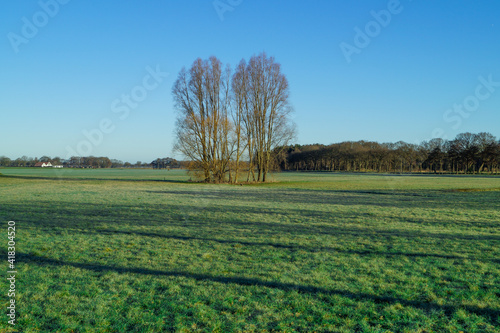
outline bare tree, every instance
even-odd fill
[[[466,173],[470,171],[475,172],[475,161],[477,157],[479,151],[478,142],[478,138],[477,134],[467,132],[458,134],[454,140],[457,146],[459,152],[459,156],[464,166],[464,172]]]
[[[478,152],[478,172],[481,173],[486,163],[490,163],[491,159],[491,153],[494,146],[496,142],[496,137],[491,134],[486,132],[482,132],[476,135],[476,140]]]
[[[224,69],[222,63],[215,57],[211,57],[207,60],[196,59],[189,71],[183,68],[179,74],[172,91],[179,115],[177,122],[177,141],[174,148],[195,162],[195,167],[203,170],[203,177],[206,182],[220,182],[224,181],[229,161],[232,155],[233,146],[230,142],[230,136],[231,124],[228,118],[229,104],[229,91],[230,71],[229,67]]]
[[[264,52],[251,58],[244,72],[241,63],[236,72],[246,78],[246,99],[245,110],[247,129],[247,135],[250,139],[248,146],[250,160],[253,164],[254,152],[258,175],[257,181],[266,181],[267,173],[269,172],[272,153],[277,147],[285,147],[294,136],[295,129],[289,118],[292,109],[289,103],[289,87],[287,78],[281,71],[281,65],[272,57],[268,57]]]
[[[234,125],[235,145],[236,149],[235,154],[235,164],[234,183],[238,182],[239,171],[240,167],[240,160],[246,148],[249,147],[249,152],[253,152],[253,148],[251,131],[252,127],[248,112],[248,103],[247,92],[248,76],[246,70],[246,64],[245,60],[241,60],[232,79],[232,95],[233,99],[232,118]],[[250,153],[250,171],[252,168],[251,164],[252,157]]]

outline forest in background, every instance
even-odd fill
[[[401,141],[394,143],[382,143],[367,141],[350,141],[326,145],[319,144],[290,146],[275,154],[276,168],[288,171],[336,171],[359,172],[401,172],[480,173],[484,172],[498,173],[500,164],[500,142],[492,134],[483,132],[478,134],[468,133],[458,134],[454,140],[445,140],[437,138],[417,144],[412,144]]]

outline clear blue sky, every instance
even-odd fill
[[[68,148],[132,162],[148,162],[157,157],[171,156],[176,116],[171,95],[172,84],[181,68],[190,66],[197,57],[205,58],[214,55],[234,67],[240,60],[264,51],[276,58],[290,82],[292,103],[295,109],[294,119],[298,127],[297,143],[333,143],[347,140],[402,141],[417,143],[437,135],[453,138],[457,133],[486,131],[500,137],[500,82],[500,50],[500,2],[492,0],[480,1],[445,1],[401,0],[398,5],[393,1],[306,1],[221,0],[217,3],[232,3],[231,10],[215,9],[213,1],[96,1],[72,0],[55,8],[54,0],[26,1],[4,1],[0,15],[0,61],[2,65],[0,79],[0,154],[15,158],[25,155],[32,157],[45,155],[67,157]],[[141,101],[132,108],[121,101],[122,95],[130,95],[133,90]],[[358,52],[346,56],[341,47],[348,44]],[[146,69],[163,72],[155,82]],[[95,131],[103,120],[106,132],[100,137]],[[371,38],[356,37],[357,31],[367,30]],[[381,12],[391,16],[380,14],[378,24],[372,14]],[[90,131],[93,144],[82,132]],[[478,77],[495,82],[485,85]],[[463,110],[453,109],[453,104],[462,105]],[[149,90],[144,90],[144,78]]]

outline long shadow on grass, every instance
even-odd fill
[[[369,206],[403,208],[447,208],[466,207],[477,208],[479,202],[468,200],[472,194],[465,194],[456,192],[433,190],[374,190],[370,191],[364,190],[322,190],[300,189],[267,189],[263,190],[259,188],[224,190],[208,188],[202,191],[192,190],[175,190],[171,189],[159,190],[149,190],[143,191],[150,194],[161,195],[189,196],[209,201],[234,200],[245,202],[265,203],[274,202],[304,204],[339,205],[344,206]],[[481,196],[488,205],[482,205],[480,209],[491,210],[498,209],[498,201],[490,198],[499,191],[474,192],[473,196]]]
[[[95,232],[86,232],[93,234],[107,234],[111,235],[116,234],[122,234],[135,236],[156,237],[166,239],[170,239],[188,241],[194,241],[213,242],[223,244],[238,244],[247,246],[266,247],[273,247],[277,249],[285,249],[293,251],[305,251],[314,253],[319,252],[325,252],[349,254],[355,254],[365,256],[384,256],[389,257],[393,256],[422,257],[427,258],[427,257],[444,259],[459,260],[475,260],[485,262],[491,262],[500,263],[500,259],[488,258],[467,257],[427,253],[388,252],[360,250],[349,250],[327,247],[314,247],[292,244],[285,244],[269,242],[253,242],[236,239],[222,239],[202,237],[177,235],[157,233],[136,231],[129,231],[105,229],[100,229]]]
[[[17,253],[17,257],[20,262],[31,263],[39,265],[67,266],[99,272],[103,272],[110,271],[120,273],[127,273],[148,275],[170,277],[181,277],[203,281],[209,281],[227,284],[234,284],[250,286],[257,286],[280,289],[286,291],[294,290],[302,293],[315,294],[338,295],[349,298],[368,301],[372,301],[376,303],[398,303],[427,311],[443,311],[449,316],[459,309],[463,309],[486,318],[494,325],[499,323],[500,310],[496,309],[483,308],[467,305],[442,305],[417,301],[407,300],[390,296],[381,296],[364,293],[354,293],[346,290],[332,289],[271,281],[264,281],[256,278],[238,277],[229,277],[195,273],[183,271],[167,271],[153,270],[145,268],[125,267],[118,267],[103,265],[69,262],[22,253]]]
[[[39,201],[35,204],[8,204],[2,206],[2,215],[8,214],[13,219],[17,219],[38,229],[51,228],[85,229],[90,230],[109,229],[109,226],[115,226],[121,230],[125,228],[150,227],[174,227],[192,230],[199,232],[204,229],[225,228],[235,231],[244,230],[248,235],[248,228],[260,236],[280,234],[301,235],[350,236],[354,237],[399,238],[415,239],[422,238],[457,240],[483,241],[487,240],[498,241],[500,237],[497,233],[474,233],[474,229],[466,233],[463,229],[456,233],[436,232],[429,232],[417,229],[381,228],[372,222],[355,227],[342,225],[337,225],[337,222],[347,221],[360,216],[355,213],[334,213],[312,210],[249,207],[225,206],[208,206],[201,209],[203,214],[185,219],[185,212],[189,212],[193,208],[187,205],[151,205],[144,207],[121,205],[110,207],[102,204],[92,203],[79,204],[47,202]],[[298,217],[309,221],[291,222],[271,222],[249,221],[237,217],[253,215],[257,216],[261,214],[276,215],[278,220],[280,215],[293,219]],[[495,226],[493,222],[483,227],[491,228]],[[450,220],[449,225],[457,224]]]

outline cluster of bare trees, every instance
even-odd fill
[[[150,163],[150,166],[154,169],[163,169],[180,168],[182,163],[172,158],[167,157],[165,158],[158,158]]]
[[[82,157],[78,156],[74,156],[64,162],[66,167],[75,167],[98,168],[108,168],[112,166],[111,160],[107,157],[100,157],[88,156]]]
[[[248,63],[243,59],[233,73],[229,66],[223,66],[220,60],[213,56],[206,60],[196,59],[189,70],[182,68],[172,90],[176,107],[179,112],[176,133],[177,140],[174,148],[193,161],[191,168],[200,171],[202,179],[206,182],[238,182],[244,165],[246,165],[247,181],[265,181],[274,157],[273,153],[285,147],[294,136],[294,128],[289,117],[290,111],[288,82],[274,58],[262,53],[251,58]],[[241,163],[245,158],[249,163]]]
[[[492,134],[483,132],[478,134],[466,133],[461,133],[453,140],[434,139],[424,142],[419,145],[406,143],[401,141],[396,143],[382,143],[364,141],[336,143],[328,146],[322,145],[292,146],[274,154],[278,166],[283,170],[347,171],[403,172],[436,172],[459,173],[479,173],[483,172],[498,173],[500,166],[500,143]]]

